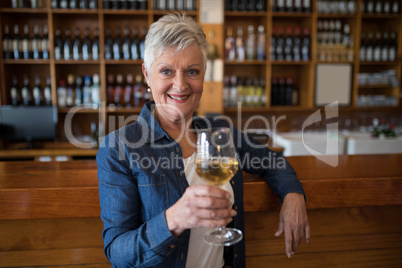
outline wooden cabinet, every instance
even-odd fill
[[[237,61],[225,61],[224,72],[226,76],[258,76],[265,75],[266,81],[265,95],[268,100],[263,107],[251,108],[243,106],[243,111],[260,112],[284,110],[307,110],[315,107],[315,85],[317,77],[316,69],[318,64],[347,64],[352,67],[351,96],[351,103],[350,108],[358,111],[362,106],[371,107],[369,103],[362,103],[362,97],[383,96],[391,97],[394,101],[392,106],[400,106],[400,89],[402,57],[402,24],[401,7],[398,14],[379,14],[367,13],[363,11],[367,0],[358,0],[354,1],[356,10],[351,13],[346,12],[328,13],[322,11],[320,5],[338,1],[311,1],[311,12],[279,12],[272,7],[278,1],[268,0],[266,12],[231,11],[226,9],[225,13],[224,32],[223,40],[227,36],[228,28],[233,29],[233,36],[236,37],[236,29],[240,26],[243,30],[243,36],[247,37],[247,28],[250,24],[255,27],[262,24],[266,30],[267,59],[260,61],[251,60]],[[308,61],[282,60],[271,59],[270,55],[275,48],[272,44],[272,37],[276,37],[280,28],[285,38],[288,27],[293,32],[297,28],[310,30],[311,50],[311,55]],[[395,33],[397,37],[397,51],[395,60],[378,61],[374,60],[368,61],[361,61],[359,55],[361,44],[361,32],[384,33]],[[279,77],[291,77],[298,92],[298,100],[296,105],[275,107],[272,101],[273,88],[270,81]],[[336,23],[340,25],[343,35],[343,26],[347,25],[351,37],[350,48],[344,47],[340,44],[321,42],[322,23]],[[374,76],[378,73],[388,72],[395,72],[395,84],[376,84],[370,83],[362,85],[358,78],[362,75]],[[341,49],[346,51],[336,52],[340,55],[326,57],[319,54],[326,50],[336,51]],[[232,114],[238,107],[229,107],[224,109],[225,113]],[[370,104],[383,107],[386,105]],[[373,41],[377,43],[375,35]],[[385,43],[390,41],[379,41]]]
[[[155,7],[153,0],[146,0],[147,9],[139,9],[139,4],[143,5],[142,1],[138,1],[137,9],[112,8],[113,1],[96,0],[98,4],[97,9],[63,8],[56,8],[52,8],[53,0],[42,0],[41,8],[30,8],[31,1],[27,1],[28,7],[13,8],[12,0],[0,1],[0,16],[1,26],[0,32],[3,40],[4,36],[5,25],[8,25],[10,38],[14,37],[13,27],[18,24],[19,36],[23,35],[22,28],[28,24],[30,38],[32,38],[34,25],[38,25],[41,33],[43,28],[47,25],[49,34],[48,48],[49,54],[49,59],[5,59],[3,54],[0,58],[0,105],[11,105],[10,91],[13,76],[17,77],[19,87],[21,88],[24,76],[29,77],[29,89],[34,87],[35,77],[39,76],[42,88],[45,87],[47,77],[51,77],[52,105],[58,105],[58,96],[57,89],[61,80],[67,81],[69,75],[80,76],[83,81],[85,76],[93,77],[94,73],[100,76],[100,104],[94,106],[70,107],[64,108],[59,106],[58,113],[58,142],[68,141],[65,126],[66,121],[71,122],[70,129],[74,136],[91,135],[91,123],[96,123],[100,134],[106,134],[127,123],[135,120],[141,109],[138,107],[128,108],[109,106],[107,99],[108,76],[111,75],[115,78],[118,73],[125,77],[130,73],[133,77],[135,83],[135,77],[142,74],[141,66],[142,60],[123,59],[117,60],[105,58],[105,44],[106,34],[109,29],[114,40],[117,27],[121,32],[121,38],[124,39],[123,32],[128,27],[132,39],[134,28],[138,28],[140,39],[144,36],[143,29],[147,30],[150,24],[168,12]],[[56,32],[60,31],[62,40],[64,41],[67,29],[71,31],[71,38],[75,38],[75,30],[79,28],[81,41],[84,37],[84,31],[88,28],[90,40],[93,40],[97,31],[99,38],[99,55],[97,59],[80,60],[68,59],[57,59],[55,48]],[[198,1],[192,0],[192,10],[179,11],[198,18]],[[110,8],[104,9],[104,2],[109,2]],[[128,0],[127,5],[132,3]],[[169,12],[176,12],[174,9]],[[188,9],[185,4],[184,9]]]

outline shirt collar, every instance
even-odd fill
[[[140,113],[138,121],[142,128],[145,138],[145,142],[149,143],[154,142],[164,137],[166,137],[171,140],[173,140],[164,129],[160,125],[152,113],[152,112],[155,107],[155,101],[150,101],[145,104],[142,109]],[[209,124],[206,119],[206,118],[194,115],[192,124],[194,129],[200,129],[207,128]]]

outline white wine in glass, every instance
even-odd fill
[[[202,129],[197,131],[197,143],[195,161],[196,171],[199,176],[210,185],[217,187],[221,186],[228,182],[234,176],[238,169],[238,162],[236,156],[236,152],[230,130],[229,128],[219,128],[215,129]],[[229,246],[238,242],[242,239],[243,235],[241,231],[233,228],[221,227],[205,233],[204,240],[209,244],[217,246]]]

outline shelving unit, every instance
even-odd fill
[[[383,107],[387,110],[399,111],[401,104],[400,98],[401,88],[380,85],[362,86],[358,84],[357,77],[360,72],[377,72],[390,69],[396,70],[398,81],[402,79],[402,24],[401,7],[398,15],[385,15],[363,14],[360,9],[363,0],[356,0],[356,14],[322,14],[317,12],[317,0],[311,0],[312,11],[308,13],[271,12],[271,0],[267,0],[267,11],[255,12],[225,11],[223,25],[203,25],[206,35],[212,29],[215,33],[215,42],[218,47],[219,58],[223,60],[226,33],[229,26],[235,30],[238,26],[242,26],[246,37],[248,25],[253,25],[256,30],[259,24],[264,26],[266,34],[266,60],[238,61],[224,61],[224,75],[249,76],[265,76],[265,92],[267,99],[265,107],[246,107],[242,110],[248,113],[285,112],[290,111],[295,113],[314,110],[316,65],[323,62],[317,58],[317,20],[340,20],[349,24],[354,38],[354,61],[332,63],[347,63],[352,65],[352,105],[344,109],[356,111],[370,109],[370,107],[358,107],[357,99],[360,94],[382,94],[394,96],[398,100],[397,107]],[[10,104],[11,77],[16,74],[21,82],[22,76],[27,73],[32,89],[35,75],[39,75],[44,87],[47,75],[51,77],[52,99],[53,104],[57,105],[57,86],[61,78],[66,79],[69,73],[77,75],[92,75],[96,73],[100,75],[100,93],[102,105],[99,109],[88,108],[77,111],[73,121],[73,131],[82,134],[90,134],[90,122],[102,120],[106,134],[118,127],[119,117],[127,118],[140,112],[140,108],[110,108],[106,106],[107,92],[107,78],[109,74],[141,74],[141,60],[106,60],[104,56],[104,47],[106,28],[115,29],[117,25],[123,30],[127,25],[130,29],[130,35],[134,26],[138,26],[141,35],[141,29],[148,26],[169,11],[153,10],[153,0],[148,0],[148,10],[121,10],[103,9],[103,0],[98,0],[99,8],[95,10],[65,9],[51,9],[51,0],[43,0],[43,8],[37,9],[23,8],[11,9],[11,0],[0,2],[0,35],[3,36],[4,25],[8,24],[12,33],[12,25],[16,24],[20,25],[20,33],[24,24],[29,24],[32,30],[35,23],[42,27],[48,24],[49,38],[49,60],[7,60],[0,56],[0,105]],[[68,27],[73,31],[77,27],[81,27],[81,36],[85,27],[89,27],[92,40],[95,28],[99,28],[100,52],[100,60],[55,60],[54,47],[55,32],[58,27],[63,31]],[[306,27],[310,28],[311,48],[311,59],[307,61],[271,61],[269,51],[272,29],[278,27]],[[393,62],[359,62],[360,32],[369,30],[374,32],[385,29],[397,32],[398,43],[397,60]],[[271,77],[289,75],[294,77],[299,91],[299,103],[296,107],[271,106]],[[223,81],[221,82],[207,82],[205,88],[213,94],[219,95],[218,99],[222,99]],[[61,108],[59,112],[59,141],[66,140],[63,136],[64,119],[71,108]],[[200,0],[196,0],[197,11],[183,11],[199,20]],[[224,113],[233,114],[237,108],[223,108],[223,102],[217,109]],[[371,107],[375,110],[381,108]]]
[[[392,69],[396,71],[398,80],[401,81],[402,49],[402,25],[401,6],[398,14],[363,14],[360,8],[365,0],[356,0],[356,14],[324,14],[318,12],[317,1],[311,0],[312,13],[282,12],[272,12],[271,5],[272,0],[268,0],[266,12],[251,12],[225,11],[224,34],[223,39],[225,38],[228,27],[236,28],[242,26],[244,32],[248,25],[263,25],[266,30],[267,38],[267,60],[258,62],[254,61],[235,62],[229,61],[224,61],[224,75],[258,75],[265,74],[266,80],[266,92],[268,100],[264,108],[243,108],[244,113],[254,111],[258,113],[281,110],[288,111],[292,109],[307,110],[314,108],[316,69],[317,64],[323,63],[336,64],[350,64],[352,68],[352,101],[351,108],[357,110],[362,109],[357,104],[357,96],[367,89],[357,84],[357,76],[359,72],[378,71]],[[317,56],[318,43],[317,38],[317,24],[319,20],[339,20],[350,25],[350,31],[354,38],[353,52],[354,56],[352,61],[321,61]],[[293,28],[297,26],[309,28],[311,41],[311,59],[307,61],[290,62],[270,60],[269,55],[270,43],[274,28],[281,27],[285,29],[289,27]],[[395,31],[398,39],[397,60],[392,62],[360,62],[359,58],[360,40],[360,33],[365,30],[375,31],[385,29]],[[270,78],[284,75],[294,77],[299,91],[299,107],[271,106],[270,102],[271,96]],[[401,106],[400,95],[401,91],[400,87],[393,88],[377,86],[378,92],[370,91],[376,93],[384,93],[393,96],[397,99],[397,106]],[[231,113],[238,108],[229,107],[224,109],[225,113]]]
[[[45,60],[4,59],[0,55],[0,105],[11,105],[9,90],[11,86],[11,77],[15,74],[20,82],[24,74],[28,75],[31,89],[34,84],[34,76],[39,75],[42,88],[46,82],[46,77],[51,76],[52,104],[57,106],[57,89],[60,79],[67,79],[68,74],[81,75],[79,76],[100,74],[100,90],[101,106],[97,108],[77,108],[72,119],[72,132],[77,135],[89,135],[91,122],[103,122],[103,129],[98,129],[102,133],[108,133],[119,127],[119,120],[130,119],[131,114],[138,115],[142,108],[118,108],[106,106],[107,92],[107,76],[121,74],[126,75],[130,73],[135,77],[138,73],[142,75],[141,65],[143,60],[106,60],[104,48],[106,29],[110,27],[114,38],[114,29],[119,26],[122,32],[126,26],[130,28],[130,37],[134,26],[138,27],[140,38],[142,28],[148,29],[149,25],[168,12],[179,12],[187,14],[198,19],[198,11],[166,11],[154,10],[153,5],[153,0],[147,0],[149,9],[143,10],[103,9],[103,0],[98,0],[98,9],[52,9],[50,0],[42,0],[43,7],[34,9],[28,8],[11,8],[11,0],[0,2],[0,35],[3,36],[4,25],[8,23],[12,37],[12,25],[19,24],[20,36],[23,25],[28,24],[32,35],[33,25],[37,24],[41,27],[48,24],[49,40],[49,59]],[[59,28],[64,39],[65,29],[69,28],[72,32],[72,37],[76,27],[80,28],[82,38],[84,28],[88,27],[90,31],[90,39],[93,40],[95,28],[99,29],[99,60],[55,60],[54,50],[55,30]],[[65,142],[64,125],[67,115],[74,108],[58,108],[58,142]],[[199,1],[196,1],[196,9],[198,10]]]

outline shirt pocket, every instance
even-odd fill
[[[141,210],[141,214],[144,221],[147,221],[156,216],[160,213],[165,210],[169,207],[169,194],[166,177],[165,175],[141,175],[137,177],[138,185],[138,189],[140,197],[142,203]]]

